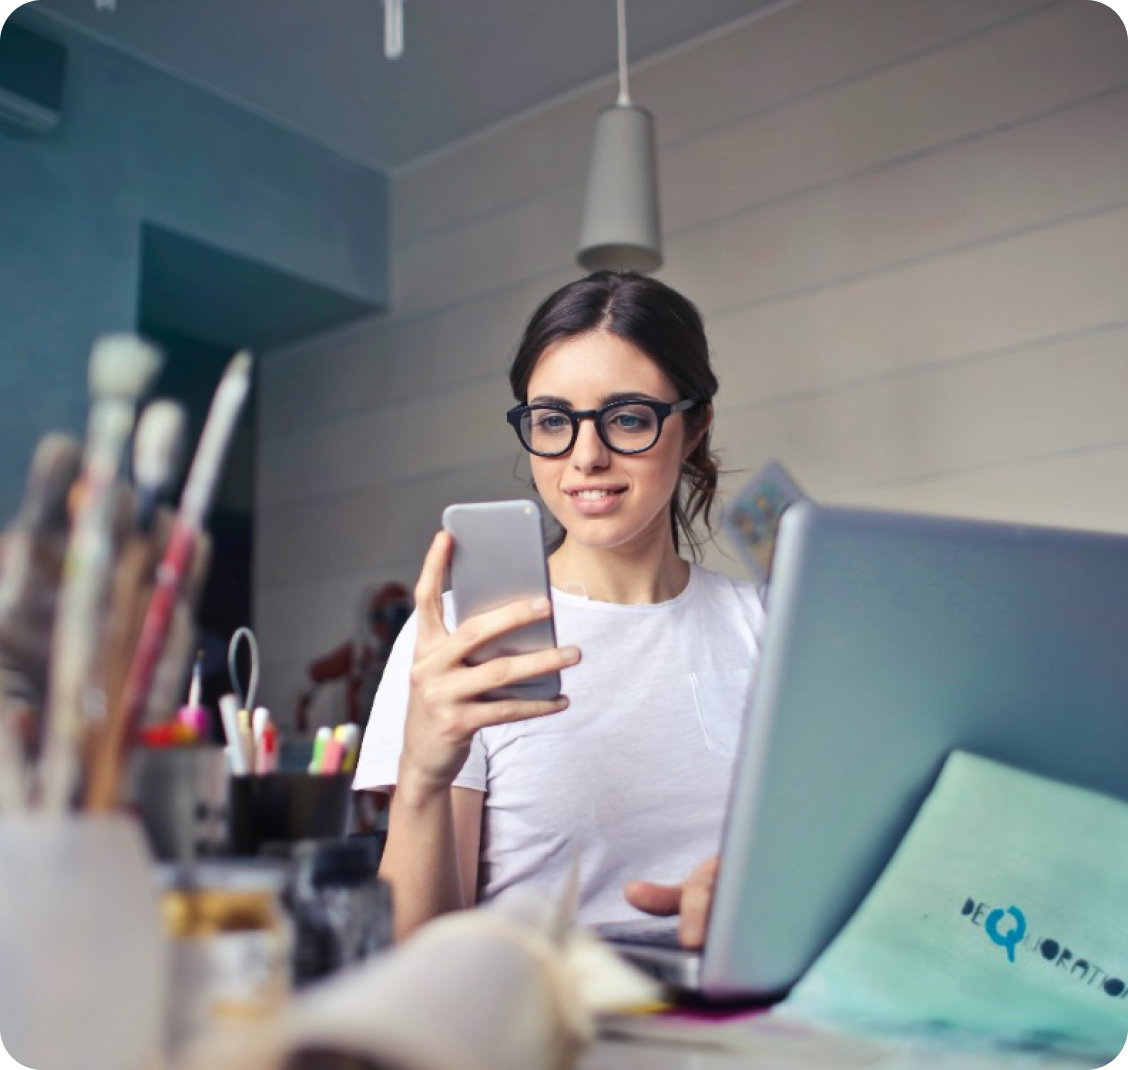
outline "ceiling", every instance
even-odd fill
[[[347,156],[382,171],[395,172],[437,150],[604,79],[610,104],[616,96],[616,0],[404,0],[404,55],[393,61],[383,57],[383,0],[114,0],[113,10],[97,10],[95,0],[35,0],[27,9],[76,29],[298,131]],[[632,67],[727,25],[780,5],[778,0],[635,0],[627,5],[629,57]]]

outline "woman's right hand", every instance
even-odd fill
[[[443,582],[453,543],[451,535],[441,530],[430,545],[414,592],[418,627],[397,792],[409,791],[423,798],[448,789],[466,761],[475,732],[482,727],[549,715],[564,710],[569,703],[564,695],[552,700],[481,699],[484,692],[541,674],[559,671],[580,661],[580,651],[575,647],[552,648],[532,653],[496,658],[476,666],[467,665],[467,657],[485,642],[552,613],[548,599],[514,602],[466,620],[453,632],[448,632],[444,622],[442,594]]]

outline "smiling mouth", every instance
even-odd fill
[[[597,501],[622,494],[623,490],[619,488],[602,488],[598,489],[584,489],[569,491],[566,492],[569,496],[582,501]]]

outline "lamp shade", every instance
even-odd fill
[[[659,202],[653,117],[647,110],[630,103],[620,103],[601,110],[596,121],[577,261],[585,270],[622,269],[651,272],[662,264]]]

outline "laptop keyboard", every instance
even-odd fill
[[[679,942],[677,928],[667,921],[663,923],[643,921],[610,922],[596,926],[595,930],[602,939],[617,942],[625,942],[660,947],[677,948],[681,946]]]

